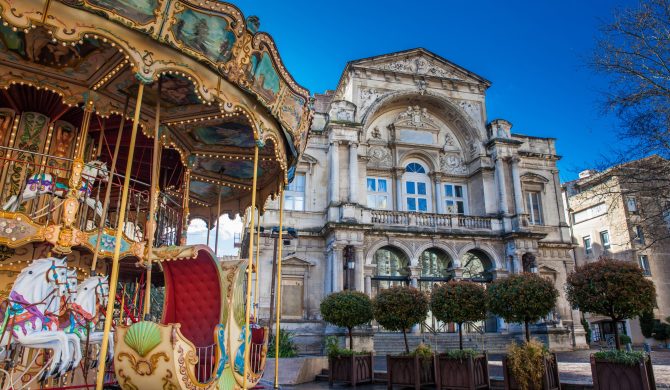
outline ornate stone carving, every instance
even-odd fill
[[[371,137],[374,139],[381,139],[381,132],[378,127],[374,127],[372,131],[371,132]]]
[[[359,101],[360,113],[364,114],[370,106],[382,96],[386,91],[381,89],[369,87],[362,87],[359,92]]]
[[[371,166],[382,167],[391,167],[392,165],[391,156],[390,152],[387,148],[379,146],[375,146],[370,148],[368,152],[368,156],[370,160],[369,163]]]
[[[463,80],[464,78],[451,68],[443,64],[441,64],[423,57],[416,57],[414,58],[408,58],[392,62],[381,64],[373,67],[378,69],[396,72],[430,76],[451,79]]]
[[[464,162],[462,157],[460,155],[453,153],[448,153],[441,156],[440,162],[441,166],[441,170],[445,173],[452,174],[467,174],[467,169]]]
[[[354,122],[355,118],[356,107],[353,103],[346,101],[336,101],[332,103],[331,108],[329,114],[331,121],[348,122]]]
[[[481,106],[481,102],[462,100],[457,100],[458,104],[461,109],[469,116],[473,123],[478,126],[482,126]]]
[[[428,112],[426,108],[422,108],[418,106],[409,106],[407,110],[399,115],[395,121],[394,124],[396,128],[403,127],[433,129],[438,129],[439,127],[435,120]]]

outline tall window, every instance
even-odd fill
[[[466,189],[463,185],[453,184],[448,183],[443,185],[443,197],[445,204],[445,213],[450,214],[465,214],[467,205],[466,200]]]
[[[422,265],[421,274],[422,278],[448,278],[452,276],[453,272],[450,268],[451,266],[451,260],[449,255],[438,249],[428,249],[421,254],[420,261],[421,267]]]
[[[367,201],[368,207],[375,209],[389,209],[389,201],[390,197],[388,183],[388,179],[384,178],[378,178],[369,177],[367,180]]]
[[[646,255],[639,255],[638,257],[639,261],[639,265],[641,269],[642,269],[645,276],[651,276],[651,272],[649,262],[648,256]]]
[[[584,237],[583,238],[583,243],[585,251],[585,253],[587,256],[591,254],[592,254],[592,243],[591,238],[590,236],[586,236]]]
[[[390,246],[386,246],[377,250],[374,255],[374,259],[377,266],[377,272],[373,279],[373,295],[383,289],[396,286],[407,285],[409,282],[410,269],[409,271],[410,262],[408,257],[403,252],[396,248]]]
[[[529,214],[529,220],[530,224],[537,225],[542,225],[542,212],[541,197],[541,193],[536,191],[530,191],[526,193],[526,207]]]
[[[305,207],[305,184],[306,178],[304,173],[297,173],[294,178],[293,182],[290,183],[285,191],[284,206],[286,210],[304,211]]]
[[[425,169],[421,164],[415,163],[409,163],[406,167],[404,192],[407,211],[418,212],[429,212],[429,181]]]
[[[604,249],[610,249],[611,246],[610,241],[610,237],[608,229],[600,232],[600,237],[601,243]]]
[[[639,244],[643,245],[646,243],[645,240],[644,232],[641,226],[640,225],[636,225],[635,228],[635,233],[636,237],[635,238],[638,242]]]
[[[631,196],[627,197],[626,198],[626,205],[629,212],[633,213],[637,212],[638,208],[637,207],[637,202],[635,197]]]

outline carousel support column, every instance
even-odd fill
[[[119,271],[119,262],[125,215],[126,205],[128,200],[128,196],[136,141],[139,124],[144,87],[144,83],[140,82],[138,90],[132,130],[126,167],[124,182],[121,195],[121,206],[118,212],[119,216],[116,231],[114,252],[113,256],[109,286],[109,296],[112,297],[116,296]],[[115,300],[111,297],[108,301],[106,310],[103,335],[100,352],[100,356],[107,356],[109,337],[112,321]],[[106,363],[104,359],[100,359],[97,375],[96,386],[96,390],[103,390]]]
[[[99,251],[103,236],[105,223],[107,216],[110,203],[111,191],[113,186],[114,178],[119,151],[128,108],[129,104],[129,95],[126,99],[116,140],[116,142],[112,159],[105,196],[103,203],[103,209],[101,214],[100,225],[98,229],[98,235],[97,235],[95,248],[93,252],[93,257],[91,269],[92,273],[96,271],[98,256],[99,258]]]
[[[254,319],[258,322],[258,315],[260,300],[259,279],[260,281],[260,263],[259,259],[260,255],[260,242],[261,224],[260,220],[261,220],[260,208],[258,208],[258,219],[257,234],[256,243],[255,266],[255,278],[254,301]],[[260,199],[260,192],[258,196]]]
[[[187,233],[189,222],[189,217],[190,211],[189,207],[190,195],[190,177],[192,164],[189,160],[189,165],[185,171],[184,176],[183,204],[182,229],[180,239],[180,245],[184,246],[187,242]]]
[[[254,249],[254,240],[255,218],[258,171],[259,145],[263,145],[261,141],[258,141],[254,149],[254,163],[252,189],[252,202],[250,210],[250,226],[249,230],[250,234],[249,255],[247,270],[247,283],[245,315],[245,346],[244,357],[243,380],[243,389],[247,390],[247,377],[249,370],[250,342],[250,328],[251,300],[252,272]]]
[[[210,245],[210,234],[212,225],[211,208],[210,206],[209,210],[209,214],[207,226],[207,241],[206,241],[208,248]]]
[[[282,275],[283,229],[283,220],[284,198],[283,192],[285,187],[282,185],[279,194],[279,222],[278,245],[277,261],[276,292],[277,290],[275,307],[277,308],[276,318],[275,347],[275,360],[274,383],[274,388],[279,389],[278,377],[279,363],[279,339],[280,325],[281,309]]]
[[[151,191],[149,208],[149,212],[145,229],[147,241],[145,255],[146,279],[144,306],[144,319],[149,320],[151,305],[152,260],[152,254],[156,229],[156,209],[159,193],[159,166],[161,150],[160,139],[161,100],[160,100],[162,83],[159,78],[157,96],[154,134],[151,173]]]
[[[218,260],[219,233],[219,227],[221,215],[221,191],[222,187],[220,185],[219,187],[219,191],[217,201],[216,227],[215,236],[215,254]]]

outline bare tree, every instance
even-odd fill
[[[670,238],[669,222],[670,218],[670,160],[670,0],[641,0],[638,7],[616,10],[613,23],[603,26],[601,38],[598,42],[592,64],[595,70],[609,77],[610,81],[609,89],[605,94],[605,104],[608,111],[615,113],[620,120],[620,137],[623,142],[602,165],[613,167],[601,173],[600,177],[615,176],[617,180],[603,180],[603,185],[599,187],[604,195],[616,195],[620,197],[616,204],[625,205],[628,198],[635,198],[639,204],[639,222],[647,233],[646,237],[639,237],[632,231],[631,239],[643,241],[647,247]]]

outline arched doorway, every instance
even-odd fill
[[[409,271],[410,262],[408,257],[404,252],[397,248],[392,246],[384,246],[376,251],[374,255],[374,262],[377,267],[375,276],[372,279],[372,296],[376,295],[378,291],[394,286],[405,285],[409,284],[410,278],[410,269]]]
[[[449,254],[443,250],[438,248],[429,248],[422,252],[419,258],[419,264],[421,267],[421,275],[419,281],[419,288],[430,295],[436,284],[447,282],[454,278],[453,260]],[[430,311],[423,325],[424,330],[432,332],[453,332],[457,329],[451,324],[446,324],[434,318]]]
[[[493,271],[495,268],[495,263],[487,253],[479,249],[472,249],[461,256],[462,279],[482,284],[486,287],[487,284],[493,281]],[[477,332],[479,333],[484,332],[488,333],[493,332],[497,332],[498,326],[498,318],[490,314],[486,320],[475,323],[465,324],[464,331],[470,333]]]

